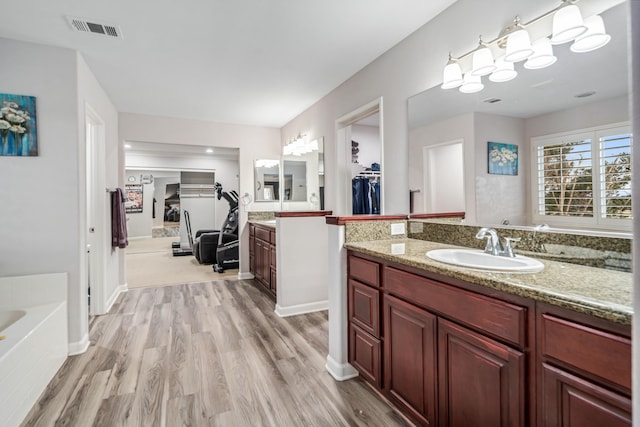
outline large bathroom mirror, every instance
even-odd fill
[[[271,202],[280,200],[280,160],[264,159],[257,159],[254,164],[254,200],[257,202]]]
[[[448,180],[462,182],[463,193],[456,192],[457,202],[466,212],[466,223],[481,225],[496,225],[508,222],[514,225],[533,225],[532,204],[531,139],[536,137],[630,121],[629,106],[627,33],[628,5],[620,1],[605,1],[598,4],[609,4],[608,10],[598,10],[612,39],[605,47],[586,53],[570,52],[570,43],[553,46],[557,62],[549,67],[536,70],[525,69],[522,62],[514,64],[518,74],[515,79],[502,83],[493,83],[483,76],[484,90],[471,94],[464,94],[455,89],[444,90],[437,86],[410,98],[408,102],[410,191],[414,192],[414,211],[429,213],[432,201],[450,197],[452,193]],[[509,144],[518,148],[518,172],[507,174],[489,173],[489,142]],[[433,156],[439,153],[451,155],[452,150],[441,149],[461,142],[462,152],[444,162],[434,161]],[[450,165],[451,172],[439,169],[435,173],[441,184],[430,186],[430,178],[434,173],[430,165]],[[447,179],[447,173],[456,174]]]
[[[323,137],[319,137],[310,141],[310,146],[314,147],[310,152],[299,154],[287,154],[282,156],[282,175],[283,189],[282,210],[289,211],[320,210],[324,207],[324,145]]]

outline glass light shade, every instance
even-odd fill
[[[506,53],[504,59],[509,62],[519,62],[531,56],[534,52],[531,46],[530,38],[528,32],[523,29],[519,29],[509,35],[507,39]]]
[[[582,53],[592,51],[604,46],[610,41],[611,37],[610,35],[606,34],[604,23],[602,17],[599,15],[595,15],[586,19],[584,22],[588,28],[586,32],[576,38],[574,43],[571,45],[570,50],[576,53]]]
[[[460,86],[463,82],[462,74],[461,69],[458,63],[454,62],[449,62],[445,67],[443,73],[443,83],[441,87],[443,89],[449,89],[454,88]]]
[[[504,60],[504,55],[496,59],[495,63],[496,67],[495,71],[489,76],[489,80],[493,82],[504,82],[509,81],[513,79],[518,75],[517,71],[515,71],[513,62],[509,62]]]
[[[482,84],[480,76],[475,76],[470,73],[465,73],[463,84],[459,87],[460,92],[465,93],[473,93],[481,91],[485,86]]]
[[[533,44],[534,54],[528,58],[524,65],[525,68],[530,69],[539,69],[547,67],[555,63],[557,60],[553,53],[553,49],[549,39],[545,37],[537,41]]]
[[[495,70],[495,66],[492,51],[487,47],[483,47],[473,52],[472,63],[472,69],[471,74],[475,76],[483,76],[489,74]]]
[[[561,44],[572,40],[583,33],[588,30],[583,21],[580,10],[577,5],[572,4],[563,7],[556,11],[553,17],[551,44]]]

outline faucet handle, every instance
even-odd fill
[[[510,237],[506,237],[504,238],[505,242],[504,249],[503,253],[505,257],[515,257],[511,243],[512,242],[516,242],[516,243],[521,241],[520,237],[516,238]]]

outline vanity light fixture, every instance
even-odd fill
[[[304,135],[299,133],[296,137],[292,138],[283,148],[283,155],[289,155],[300,156],[304,154],[310,153],[319,149],[318,141],[314,140],[309,142],[307,142]]]
[[[535,42],[532,47],[533,47],[534,53],[527,60],[524,65],[525,68],[530,69],[539,69],[547,67],[553,64],[557,61],[557,57],[553,53],[553,48],[550,40],[545,37]]]
[[[583,35],[578,36],[570,48],[571,52],[580,53],[589,52],[604,46],[610,41],[611,37],[610,35],[606,34],[604,23],[602,17],[597,14],[586,19],[584,22],[588,29]]]
[[[575,40],[570,50],[577,53],[590,52],[609,43],[610,37],[605,31],[602,17],[595,15],[583,21],[581,12],[576,3],[580,0],[560,0],[562,4],[523,24],[517,15],[512,24],[503,29],[495,39],[488,41],[481,40],[476,48],[458,57],[449,54],[449,59],[443,71],[443,82],[440,88],[449,89],[459,87],[461,92],[472,93],[482,90],[484,86],[480,77],[488,74],[491,82],[505,82],[513,79],[518,75],[513,63],[527,60],[523,66],[527,69],[538,69],[550,66],[558,60],[553,53],[553,45]],[[551,16],[553,17],[551,28],[546,30],[550,36],[538,40],[532,45],[527,28]],[[472,68],[466,72],[462,69],[461,61],[472,55]],[[505,52],[494,61],[494,53],[503,48]]]
[[[279,165],[279,160],[261,159],[259,159],[255,161],[255,166],[258,167],[262,167],[269,168],[274,167]]]

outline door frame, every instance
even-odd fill
[[[352,205],[351,146],[351,126],[361,120],[374,114],[379,113],[380,153],[381,164],[384,165],[384,143],[383,120],[383,97],[380,97],[342,116],[335,121],[337,182],[336,208],[333,214],[340,215],[352,215]],[[380,215],[385,215],[384,190],[384,167],[381,167],[380,176],[381,193],[380,208]]]
[[[465,166],[465,146],[463,137],[445,142],[427,145],[423,146],[423,161],[422,165],[423,173],[423,186],[424,190],[423,207],[425,213],[434,213],[432,205],[433,189],[431,183],[431,172],[428,168],[431,159],[430,150],[437,148],[459,144],[461,147],[462,177],[462,198],[464,201],[465,207],[463,211],[467,210],[466,201],[466,192],[465,185],[466,181]]]
[[[107,250],[109,246],[107,215],[110,209],[110,193],[105,186],[106,179],[104,162],[106,134],[105,123],[95,110],[87,103],[85,104],[86,196],[86,227],[85,232],[87,244],[91,244],[91,253],[84,252],[83,262],[89,269],[83,278],[85,291],[90,293],[89,315],[105,314],[108,308],[106,291],[107,281]]]

